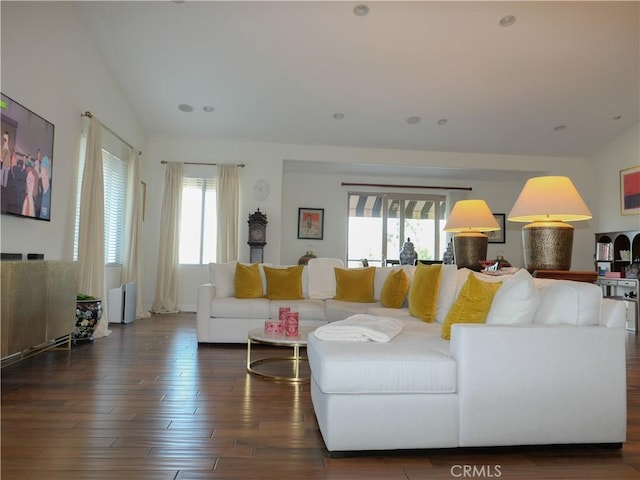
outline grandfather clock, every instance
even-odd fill
[[[248,243],[250,247],[250,262],[253,263],[257,262],[262,264],[263,260],[263,249],[266,244],[266,232],[267,218],[265,214],[260,212],[259,207],[254,213],[249,215],[248,224],[248,234],[249,238]]]

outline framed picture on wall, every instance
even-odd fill
[[[298,239],[314,239],[321,240],[323,239],[324,219],[324,209],[318,208],[299,208],[298,215]]]
[[[488,243],[500,243],[504,244],[506,241],[505,224],[505,220],[506,214],[499,213],[495,214],[496,213],[492,214],[500,227],[500,230],[487,232],[483,232],[488,236]]]
[[[621,211],[622,215],[627,215],[640,214],[640,165],[624,169],[620,171],[620,191]]]

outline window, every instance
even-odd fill
[[[179,256],[179,264],[206,264],[216,261],[217,233],[216,192],[216,183],[215,178],[189,177],[185,176],[183,180]]]
[[[408,237],[410,238],[421,260],[439,260],[445,243],[444,222],[444,215],[447,197],[436,195],[399,194],[353,192],[349,194],[348,237],[347,258],[350,267],[361,266],[361,260],[366,258],[370,265],[384,265],[388,262],[399,262],[399,253]]]
[[[116,155],[102,148],[104,195],[105,247],[105,264],[121,265],[123,261],[124,249],[124,232],[128,166],[124,151]],[[86,137],[82,136],[80,150],[81,154],[78,181],[76,208],[76,219],[74,241],[74,260],[77,260],[78,254],[79,229],[82,180],[85,159],[86,145]]]
[[[104,215],[105,219],[105,255],[107,264],[122,264],[124,252],[123,243],[126,206],[127,180],[128,166],[126,162],[103,149],[104,203],[105,211]]]

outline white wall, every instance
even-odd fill
[[[571,177],[588,205],[597,203],[594,199],[592,168],[589,159],[575,158],[529,157],[428,152],[385,151],[386,158],[400,165],[415,165],[414,161],[417,156],[423,156],[426,165],[448,166],[448,168],[501,170],[510,173],[497,180],[452,179],[432,178],[427,176],[397,177],[374,177],[288,173],[284,174],[282,249],[282,263],[295,263],[302,254],[306,245],[311,244],[319,256],[333,256],[346,259],[346,241],[347,193],[357,189],[340,186],[344,182],[472,187],[469,198],[480,198],[485,200],[493,212],[508,214],[532,169],[543,174],[567,175]],[[325,208],[325,239],[313,241],[297,239],[297,207]],[[593,242],[593,221],[574,223],[575,229],[572,269],[589,270],[593,268],[592,256]],[[495,258],[497,250],[502,250],[506,259],[515,265],[522,266],[524,262],[521,235],[522,223],[506,222],[506,244],[489,244],[488,257]],[[407,193],[424,193],[424,190],[403,190]],[[362,156],[350,149],[356,159]],[[436,156],[436,161],[426,163]],[[517,174],[527,168],[527,173]],[[367,155],[368,165],[372,157]],[[332,148],[332,152],[343,153]]]
[[[282,263],[295,264],[307,245],[314,247],[317,255],[341,258],[346,261],[347,247],[347,201],[349,192],[383,190],[370,187],[343,187],[341,182],[404,185],[419,185],[465,187],[471,187],[468,198],[481,198],[485,200],[494,213],[508,213],[522,186],[522,181],[480,181],[453,179],[436,179],[425,176],[419,178],[398,176],[394,177],[354,176],[319,174],[284,173],[283,213]],[[298,207],[325,208],[325,227],[323,240],[297,240],[297,221]],[[506,244],[489,244],[487,258],[496,258],[496,251],[501,250],[508,261],[521,263],[522,252],[520,231],[521,225],[507,221]],[[445,195],[445,190],[385,188],[389,192]],[[438,252],[438,259],[444,252]]]
[[[603,232],[633,230],[640,230],[640,215],[622,215],[620,204],[620,170],[640,165],[640,123],[617,138],[593,156],[595,169],[596,197],[598,201],[595,206],[594,217],[596,221],[596,232]]]

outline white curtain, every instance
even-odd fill
[[[238,256],[238,226],[239,204],[239,192],[238,165],[227,165],[219,164],[217,168],[216,194],[217,208],[217,246],[216,258],[219,263],[237,260]]]
[[[102,337],[111,333],[108,329],[107,306],[105,284],[105,256],[104,249],[105,243],[104,220],[104,191],[102,149],[102,125],[95,117],[91,117],[89,125],[81,191],[81,196],[78,247],[78,292],[88,294],[102,299],[103,315],[94,333],[94,338]]]
[[[179,288],[179,246],[180,220],[182,199],[183,163],[168,162],[166,167],[164,192],[162,204],[160,230],[160,239],[155,297],[152,307],[153,313],[175,313],[179,311],[177,304]]]
[[[143,240],[142,227],[143,189],[140,181],[138,152],[132,148],[129,155],[127,185],[127,200],[125,220],[125,234],[124,238],[125,252],[122,273],[122,283],[135,282],[137,286],[136,307],[136,318],[147,318],[151,315],[144,307],[143,294],[144,290],[143,285],[142,265],[143,259]]]

